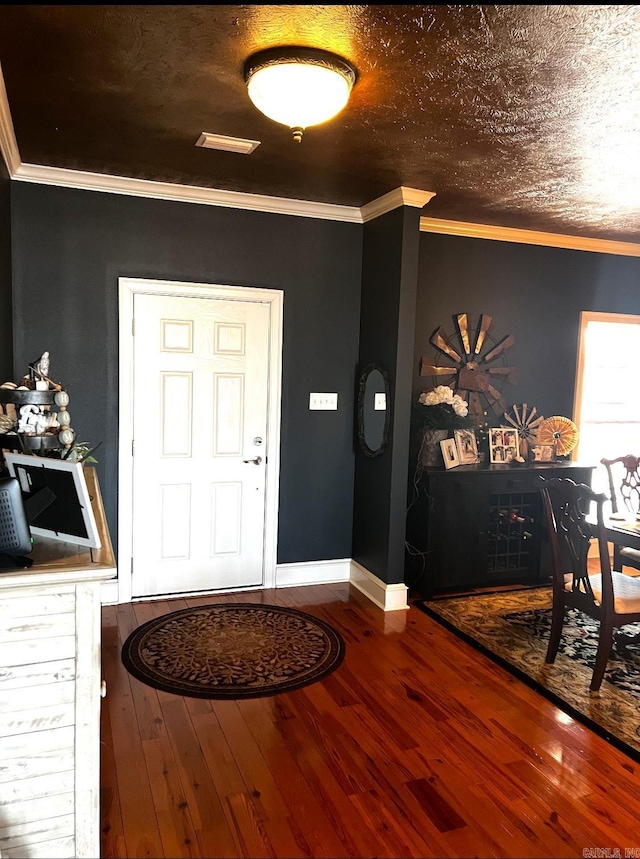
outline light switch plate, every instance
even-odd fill
[[[378,410],[385,411],[386,409],[386,393],[376,393],[374,396],[374,410]]]
[[[337,410],[337,401],[338,397],[337,393],[310,393],[309,408],[311,410]]]

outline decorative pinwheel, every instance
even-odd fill
[[[537,430],[537,440],[542,444],[555,444],[557,453],[562,456],[569,453],[576,447],[578,440],[578,429],[574,422],[568,418],[560,416],[552,416],[542,421]]]
[[[533,406],[529,412],[527,403],[522,403],[520,407],[514,404],[510,414],[505,411],[504,416],[505,421],[518,430],[518,436],[520,444],[520,455],[526,458],[529,446],[532,441],[536,440],[537,434],[537,429],[545,419],[542,415],[537,416],[537,410]]]

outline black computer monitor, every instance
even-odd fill
[[[0,478],[0,570],[30,567],[33,561],[26,556],[32,551],[32,543],[31,534],[24,502],[18,480],[14,477]]]
[[[6,452],[5,460],[11,476],[17,478],[25,504],[28,520],[32,534],[73,543],[92,548],[101,548],[101,543],[81,463],[32,455]]]

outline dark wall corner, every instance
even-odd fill
[[[12,264],[11,241],[11,182],[3,160],[0,157],[0,383],[13,380],[12,302]]]

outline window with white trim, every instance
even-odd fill
[[[582,312],[581,318],[580,344],[576,388],[576,400],[575,421],[580,431],[576,457],[578,461],[595,465],[592,485],[595,490],[609,494],[605,470],[599,461],[604,457],[611,459],[628,454],[640,455],[640,316],[617,314]]]

